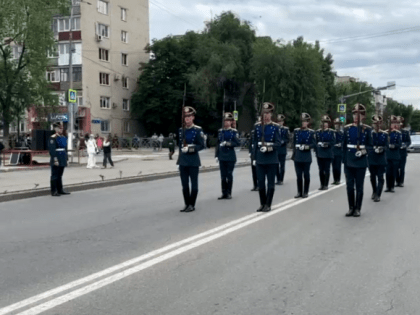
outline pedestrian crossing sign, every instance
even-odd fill
[[[345,113],[346,111],[346,104],[338,104],[338,109],[336,110],[340,113]]]
[[[69,89],[68,92],[68,102],[71,103],[76,103],[77,101],[77,91],[72,89]]]

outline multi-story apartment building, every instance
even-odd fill
[[[143,50],[149,42],[149,15],[148,0],[71,0],[73,4],[72,33],[72,67],[73,89],[77,90],[79,107],[76,118],[77,133],[91,133],[105,135],[111,133],[120,136],[128,136],[141,133],[141,128],[139,122],[130,117],[130,103],[131,97],[136,88],[140,62],[145,62],[149,61],[149,55]],[[57,50],[50,53],[51,67],[46,71],[46,75],[53,88],[59,95],[61,105],[59,111],[64,114],[67,110],[65,99],[65,95],[70,86],[70,75],[69,71],[70,55],[70,17],[53,16],[52,26],[58,45]],[[35,109],[30,109],[28,116],[26,130],[36,129],[38,124]]]

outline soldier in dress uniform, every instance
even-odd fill
[[[368,153],[368,158],[370,177],[371,182],[373,191],[372,198],[375,202],[379,202],[382,192],[384,185],[384,174],[386,169],[387,161],[386,154],[386,150],[388,146],[388,136],[387,132],[380,129],[383,120],[381,116],[377,115],[373,115],[372,118],[373,129],[372,132],[372,147]]]
[[[280,142],[281,144],[278,150],[279,167],[277,170],[277,185],[283,185],[284,178],[285,172],[285,164],[287,153],[287,146],[289,142],[289,128],[285,126],[284,125],[285,120],[285,116],[281,114],[277,115],[277,122],[279,126],[280,130]]]
[[[173,135],[171,132],[169,135],[168,145],[169,151],[169,158],[170,160],[174,159],[172,157],[174,154],[176,144],[176,140],[175,140]]]
[[[249,145],[249,154],[251,161],[252,174],[253,184],[253,189],[252,187],[251,191],[258,191],[257,172],[256,168],[256,164],[254,163],[255,159],[254,143],[255,131],[256,130],[252,130],[251,133],[251,142]]]
[[[411,144],[411,139],[410,134],[408,130],[403,129],[401,130],[402,138],[402,145],[400,149],[400,161],[397,172],[396,182],[396,186],[399,187],[404,187],[405,171],[406,164],[407,160],[407,149]],[[402,128],[404,124],[404,119],[401,115],[396,118],[399,120],[400,124],[400,128]]]
[[[359,217],[362,206],[365,176],[368,165],[367,154],[372,145],[371,127],[362,123],[366,114],[365,106],[359,103],[355,105],[353,112],[353,124],[346,125],[344,129],[343,150],[343,159],[344,169],[346,176],[347,194],[348,198],[349,210],[345,215]],[[355,194],[355,185],[356,187],[356,197]]]
[[[201,127],[194,125],[195,114],[196,112],[194,108],[187,106],[183,107],[183,121],[185,128],[179,128],[179,154],[177,164],[179,167],[185,205],[185,209],[179,210],[182,212],[191,212],[195,210],[195,205],[198,193],[198,175],[201,164],[200,158],[198,152],[204,149],[204,135]],[[189,183],[191,180],[191,192]]]
[[[320,186],[319,190],[328,190],[329,181],[330,175],[331,164],[333,159],[333,148],[336,142],[335,134],[334,130],[330,129],[329,125],[331,122],[330,116],[324,115],[321,120],[322,124],[322,128],[315,132],[316,146],[317,156],[319,168]]]
[[[61,123],[58,122],[53,124],[53,128],[55,132],[49,139],[49,152],[50,156],[51,176],[50,180],[51,194],[53,196],[68,195],[70,193],[63,190],[62,178],[64,169],[67,165],[67,138],[63,134],[63,127]]]
[[[254,147],[255,161],[253,162],[257,168],[257,173],[259,189],[260,205],[256,212],[266,212],[270,211],[275,189],[275,177],[279,162],[277,153],[280,145],[280,139],[279,126],[275,123],[271,121],[274,109],[274,105],[272,103],[264,102],[262,108],[262,121],[255,125],[254,133]],[[266,178],[267,180],[267,189],[266,186]]]
[[[395,182],[397,175],[397,171],[400,161],[400,149],[402,145],[402,135],[399,130],[400,123],[398,119],[395,115],[391,115],[390,118],[389,141],[387,152],[387,159],[388,161],[386,173],[386,184],[387,188],[385,192],[395,193]]]
[[[341,180],[342,159],[343,155],[342,145],[344,134],[342,130],[341,131],[341,126],[342,124],[340,118],[336,118],[334,121],[335,129],[335,139],[336,139],[333,150],[333,163],[332,161],[333,176],[334,182],[331,184],[335,185],[339,185]]]
[[[311,119],[310,115],[306,113],[302,113],[301,118],[302,123],[301,128],[297,128],[294,130],[293,143],[293,151],[294,149],[293,157],[297,179],[297,188],[298,192],[295,198],[307,198],[309,190],[310,182],[310,168],[312,161],[312,155],[311,150],[315,148],[315,134],[314,130],[308,128]]]
[[[240,144],[238,132],[236,129],[232,128],[232,123],[234,120],[233,114],[228,112],[224,113],[224,127],[218,131],[218,138],[216,147],[215,152],[215,156],[216,162],[219,162],[220,167],[221,179],[222,195],[218,198],[219,200],[226,199],[232,199],[233,171],[237,160],[236,158],[235,147],[239,146]]]

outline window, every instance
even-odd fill
[[[19,59],[22,54],[23,47],[21,46],[16,45],[14,46],[13,47],[13,59]]]
[[[128,121],[124,121],[124,131],[125,133],[129,133],[130,131],[128,130],[130,130],[129,126],[130,128],[130,123]]]
[[[24,132],[25,130],[25,122],[20,122],[20,132]]]
[[[100,35],[107,38],[109,37],[109,27],[106,25],[102,24],[98,24],[98,35]]]
[[[73,67],[73,82],[81,82],[82,80],[82,67]]]
[[[104,133],[109,133],[110,131],[110,125],[108,120],[101,120],[101,132]]]
[[[81,30],[81,25],[80,22],[81,24],[80,20],[81,21],[80,17],[73,17],[73,21],[72,19],[73,23],[72,30]]]
[[[125,8],[121,8],[121,20],[123,21],[127,21],[127,10]]]
[[[128,55],[123,53],[122,54],[122,65],[123,65],[127,66],[128,64]]]
[[[61,82],[68,82],[69,80],[69,68],[62,68],[61,71]]]
[[[46,77],[47,81],[52,82],[60,82],[60,71],[58,68],[57,70],[49,71],[46,72]]]
[[[101,97],[100,100],[100,108],[105,109],[109,109],[110,107],[110,98],[108,97]]]
[[[58,65],[61,66],[69,65],[69,56],[70,46],[67,42],[67,44],[59,44],[58,47],[59,57],[58,61]],[[81,65],[82,63],[82,44],[80,43],[76,43],[72,44],[72,48],[73,46],[72,61],[73,65]]]
[[[99,75],[100,85],[105,85],[109,86],[110,85],[109,82],[109,74],[107,73],[102,73],[102,71]]]
[[[54,46],[47,50],[47,54],[48,58],[58,58],[59,56],[58,46]]]
[[[98,0],[98,12],[103,14],[108,15],[108,2],[102,0]]]
[[[83,100],[83,96],[78,96],[78,106],[84,106]]]
[[[109,61],[109,51],[105,49],[99,48],[99,59],[103,61]]]
[[[52,31],[55,33],[59,32],[58,31],[58,19],[53,19],[52,23],[51,27],[52,25]]]
[[[128,81],[128,77],[123,77],[122,80],[122,84],[123,88],[127,89],[129,88]]]
[[[125,31],[121,31],[121,41],[125,43],[128,43],[128,33]]]
[[[129,111],[129,100],[127,99],[123,99],[123,102],[122,107],[124,111]]]
[[[64,18],[59,20],[59,32],[69,31],[70,29],[70,23],[69,18]]]

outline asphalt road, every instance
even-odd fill
[[[250,168],[236,169],[232,201],[217,201],[220,191],[220,178],[217,172],[202,174],[196,213],[179,213],[183,205],[179,178],[168,179],[76,193],[58,198],[42,197],[0,204],[0,315],[9,314],[33,315],[38,314],[94,315],[99,314],[169,314],[174,315],[209,314],[418,314],[419,310],[420,209],[416,182],[420,175],[420,155],[409,155],[405,187],[392,194],[384,194],[380,204],[370,201],[371,189],[368,176],[365,182],[365,196],[361,218],[345,218],[347,202],[344,184],[320,193],[316,162],[312,164],[311,196],[297,201],[293,197],[296,192],[295,176],[291,161],[287,162],[285,185],[277,186],[273,204],[278,205],[268,214],[255,213],[259,205],[258,192],[251,192]]]

